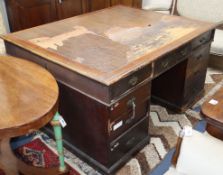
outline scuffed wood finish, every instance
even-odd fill
[[[51,61],[104,84],[109,85],[121,79],[126,76],[131,72],[144,66],[152,62],[161,56],[175,49],[214,27],[212,24],[189,20],[181,17],[165,15],[121,6],[117,6],[112,8],[107,9],[53,23],[28,30],[7,35],[1,37],[7,41],[26,48],[32,52]]]
[[[131,156],[148,143],[150,137],[148,131],[150,96],[156,96],[180,108],[186,103],[191,102],[198,91],[190,91],[191,87],[198,87],[199,92],[203,87],[203,77],[205,76],[207,55],[212,38],[214,25],[175,16],[171,16],[122,6],[118,6],[53,23],[4,36],[7,53],[33,61],[41,65],[50,71],[58,81],[60,89],[60,100],[59,111],[68,123],[64,130],[65,146],[71,151],[105,174],[112,174],[122,165],[129,160]],[[151,80],[153,90],[151,95]],[[201,54],[204,49],[206,54]],[[121,2],[131,2],[125,0]]]
[[[0,114],[0,139],[7,137],[13,137],[22,135],[33,131],[43,126],[51,120],[57,110],[58,91],[58,87],[56,82],[52,75],[46,71],[46,70],[35,64],[30,62],[12,57],[4,56],[0,56]]]

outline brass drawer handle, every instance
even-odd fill
[[[133,97],[129,100],[128,99],[127,105],[128,107],[132,107],[132,106],[136,99],[137,98]]]
[[[138,82],[138,78],[135,76],[133,76],[129,81],[128,83],[132,86],[136,85]]]
[[[187,49],[184,49],[180,51],[180,55],[182,56],[186,56],[187,54]]]
[[[205,36],[204,38],[203,36],[199,41],[200,43],[204,43],[206,40]]]
[[[127,105],[132,107],[132,116],[128,119],[127,119],[125,123],[128,124],[132,122],[135,118],[136,114],[136,109],[135,98],[133,97],[132,99],[128,101]]]
[[[169,65],[169,62],[167,61],[165,61],[161,63],[162,67],[165,68]]]

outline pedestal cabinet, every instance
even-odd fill
[[[210,44],[213,38],[213,32],[207,32],[196,39],[192,42],[191,46],[186,45],[185,48],[182,48],[181,55],[180,57],[175,54],[176,58],[185,57],[187,59],[171,69],[165,72],[161,75],[154,79],[152,83],[152,99],[157,102],[165,106],[177,111],[185,111],[188,107],[193,105],[203,94],[203,91],[208,63]],[[171,66],[171,60],[169,59],[163,63],[160,63],[159,69],[165,69],[165,67]],[[188,52],[187,50],[191,50]]]

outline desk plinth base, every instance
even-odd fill
[[[149,144],[150,138],[148,131],[148,118],[147,116],[141,120],[134,126],[122,135],[116,139],[115,143],[119,143],[118,150],[118,151],[111,152],[107,155],[107,159],[105,160],[109,163],[106,165],[96,160],[93,156],[89,156],[86,152],[83,152],[81,147],[76,146],[73,142],[76,141],[74,137],[73,140],[68,140],[64,139],[64,147],[74,154],[97,170],[107,175],[113,174],[122,166],[128,161],[140,150],[145,146]],[[51,136],[53,136],[53,132],[52,131],[49,127],[46,127],[42,130]],[[109,145],[112,144],[108,142],[108,147],[105,148],[109,153],[110,149]],[[127,144],[130,147],[126,148],[126,147],[123,143]],[[66,135],[66,132],[63,134]],[[123,147],[125,151],[123,151]],[[134,138],[133,140],[131,139]]]
[[[64,146],[73,153],[91,166],[100,172],[104,174],[109,175],[113,174],[128,161],[139,151],[144,147],[150,142],[150,138],[149,136],[145,138],[134,147],[128,152],[120,159],[115,163],[112,166],[108,167],[105,166],[99,162],[95,160],[91,157],[86,154],[79,149],[77,148],[73,145],[66,141],[64,141]]]
[[[188,108],[192,106],[200,99],[201,99],[204,94],[204,89],[200,91],[196,96],[191,99],[186,103],[185,103],[182,105],[179,104],[179,105],[172,103],[171,103],[167,100],[160,98],[156,96],[152,96],[151,98],[154,103],[157,103],[163,106],[167,107],[167,108],[177,112],[185,112]]]

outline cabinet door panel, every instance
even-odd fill
[[[57,0],[58,13],[59,19],[62,19],[78,15],[82,14],[84,11],[84,4],[83,0]]]
[[[120,4],[120,0],[111,0],[111,6],[117,5]]]
[[[141,8],[142,2],[142,0],[111,0],[111,5],[116,5],[120,4],[133,7]]]
[[[110,0],[87,0],[87,4],[86,2],[87,8],[89,12],[102,9],[110,6]]]
[[[133,1],[132,5],[133,7],[142,8],[142,0],[131,0]]]
[[[11,31],[15,31],[32,27],[36,26],[50,22],[57,20],[57,18],[55,0],[6,0],[6,5]]]

